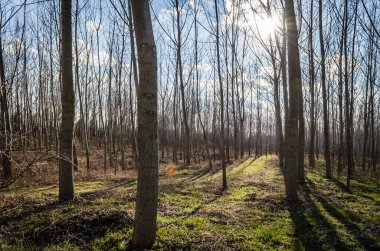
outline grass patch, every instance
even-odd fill
[[[201,168],[181,167],[174,176],[160,176],[157,238],[154,246],[154,250],[330,250],[334,249],[357,250],[378,250],[380,243],[380,213],[378,209],[380,201],[379,188],[372,184],[354,181],[350,192],[345,189],[344,178],[327,180],[319,170],[307,170],[307,182],[299,187],[300,202],[294,206],[286,204],[282,171],[277,166],[277,159],[274,155],[256,159],[250,158],[233,164],[227,168],[228,182],[228,192],[221,192],[221,167]],[[61,205],[56,202],[57,186],[38,186],[26,189],[20,188],[0,193],[5,198],[0,206],[0,245],[2,250],[126,250],[132,233],[136,185],[135,180],[116,179],[76,183],[75,190],[78,196],[73,202]]]

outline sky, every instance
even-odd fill
[[[237,1],[227,0],[219,1],[222,38],[227,26],[230,33],[232,23],[240,30],[236,41],[237,53],[236,57],[240,67],[244,67],[244,73],[243,78],[248,86],[254,81],[262,90],[270,92],[273,87],[270,78],[273,72],[265,47],[268,46],[270,35],[274,40],[274,31],[281,30],[282,6],[278,3],[271,9],[272,15],[268,16],[258,0],[242,1],[239,9],[233,6]],[[90,64],[95,66],[100,63],[103,67],[101,71],[103,75],[110,60],[110,44],[112,40],[111,31],[116,28],[116,34],[121,34],[124,29],[126,42],[123,64],[127,73],[130,63],[128,59],[130,53],[128,29],[111,4],[109,0],[79,0],[80,11],[78,44],[80,62],[86,62],[87,58],[86,51],[90,53]],[[198,4],[199,10],[198,22],[199,34],[199,60],[198,65],[202,93],[207,95],[212,93],[215,80],[215,24],[214,1],[210,0],[198,1],[190,0],[185,2],[181,11],[182,51],[184,78],[188,79],[189,75],[194,69],[194,31],[193,10]],[[175,50],[176,32],[173,22],[175,15],[172,0],[152,0],[151,5],[151,10],[159,61],[160,82],[161,90],[168,90],[175,83]],[[26,36],[28,43],[29,52],[34,61],[36,67],[37,50],[39,46],[43,46],[46,56],[52,48],[42,45],[47,42],[47,37],[36,38],[37,31],[49,29],[52,23],[49,15],[52,11],[52,2],[58,8],[59,0],[49,0],[41,4],[35,4],[36,0],[27,0],[27,16],[28,24]],[[20,38],[20,32],[16,32],[17,23],[22,26],[22,8],[3,28],[2,34],[5,48],[11,53],[14,47],[14,41]],[[307,68],[308,64],[307,24],[310,20],[298,17],[298,23],[301,30],[300,42],[301,60],[303,66],[305,89],[308,88]],[[330,32],[337,27],[337,22],[330,22],[334,15],[341,13],[340,1],[330,2],[334,8],[324,12],[324,25],[326,38],[336,42],[339,36]],[[3,11],[3,21],[12,16],[24,0],[1,0],[1,7]],[[361,66],[360,61],[365,60],[366,49],[363,45],[367,42],[365,32],[360,32],[356,40],[358,47],[357,65]],[[317,5],[314,9],[315,28],[314,35],[315,57],[318,75],[319,47],[317,28]],[[327,49],[328,59],[333,63],[338,51],[333,42]],[[377,0],[365,0],[366,5],[374,16],[380,16],[373,12]],[[302,1],[303,13],[306,18],[309,13],[309,1]],[[336,74],[337,68],[333,66],[330,72],[331,81],[336,81]],[[369,27],[368,18],[363,14],[361,18],[363,27]],[[59,58],[57,42],[53,49],[56,64]],[[123,12],[118,0],[113,1],[121,14]],[[233,18],[237,13],[237,9],[240,11],[239,19],[233,23]],[[268,100],[269,104],[273,101],[270,94],[262,98]],[[230,47],[226,59],[231,60],[231,52]],[[56,29],[54,40],[58,42],[58,33]],[[119,59],[115,56],[112,61],[114,65]],[[222,47],[222,59],[227,55]],[[116,36],[113,41],[120,41],[120,36]],[[226,66],[223,61],[222,68],[226,72]],[[119,52],[120,48],[116,45],[114,49]],[[224,47],[225,41],[223,37],[221,42]],[[231,46],[231,37],[227,42]],[[223,78],[224,82],[227,77],[224,73]],[[96,37],[99,36],[99,45]],[[379,17],[375,21],[380,22]],[[75,11],[75,0],[73,2]]]

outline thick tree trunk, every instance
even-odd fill
[[[62,116],[61,128],[59,138],[60,142],[59,179],[59,201],[68,201],[73,199],[74,195],[73,180],[73,176],[72,172],[73,168],[72,157],[73,130],[75,113],[75,98],[73,86],[72,55],[72,0],[62,0],[61,3],[61,68],[62,88],[61,92]]]
[[[0,108],[1,112],[0,125],[0,148],[2,161],[3,171],[3,178],[7,179],[12,177],[12,170],[10,152],[9,142],[10,130],[11,129],[8,109],[7,90],[5,80],[5,71],[3,53],[2,48],[2,37],[1,32],[2,34],[1,28],[2,24],[0,19]]]
[[[156,233],[156,226],[158,195],[158,140],[157,129],[158,125],[157,116],[157,56],[150,13],[150,6],[148,0],[132,0],[132,8],[138,52],[139,76],[137,119],[137,123],[138,129],[137,133],[138,151],[138,173],[136,202],[135,219],[132,242],[133,248],[138,250],[147,249],[151,249],[155,239]]]
[[[2,161],[3,171],[3,178],[7,179],[12,177],[12,172],[10,152],[9,148],[10,124],[8,108],[7,95],[7,89],[5,85],[5,72],[3,56],[2,48],[1,23],[0,21],[0,101],[1,117],[0,122],[1,126],[0,131],[0,148]]]
[[[294,4],[293,0],[286,0],[285,3],[286,19],[288,35],[288,55],[289,89],[289,116],[286,128],[286,133],[287,137],[286,142],[286,150],[285,163],[286,167],[285,174],[287,199],[290,203],[298,200],[297,191],[298,162],[299,146],[299,133],[298,120],[300,100],[300,84],[301,79],[299,67],[299,57],[296,19],[294,9]]]

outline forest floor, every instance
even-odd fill
[[[338,179],[326,180],[320,171],[307,169],[307,182],[300,186],[300,202],[290,208],[285,201],[284,182],[283,174],[277,166],[277,158],[273,156],[263,157],[256,159],[250,158],[233,164],[227,168],[229,192],[221,192],[221,170],[216,167],[212,169],[198,168],[179,168],[160,175],[157,238],[153,249],[160,250],[380,250],[380,189],[377,185],[353,181],[351,192],[346,191],[343,181]],[[58,204],[57,199],[57,185],[36,186],[29,188],[14,188],[0,192],[0,250],[125,250],[132,233],[135,200],[136,182],[134,178],[116,178],[107,180],[79,182],[75,184],[76,199],[69,204]]]

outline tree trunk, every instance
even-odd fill
[[[137,117],[137,123],[138,129],[137,133],[138,151],[138,173],[136,203],[135,218],[132,242],[133,248],[138,250],[147,249],[151,249],[155,239],[156,233],[156,226],[158,195],[158,138],[157,129],[158,125],[157,116],[157,57],[150,13],[150,6],[148,0],[132,0],[132,8],[138,53],[139,77]]]
[[[10,153],[9,148],[10,124],[8,108],[7,95],[7,90],[5,80],[5,72],[3,55],[2,46],[1,25],[2,25],[0,20],[0,99],[1,117],[0,122],[1,126],[0,131],[1,136],[0,141],[0,147],[3,169],[3,176],[7,179],[12,177],[12,170]]]
[[[61,68],[62,88],[61,92],[62,116],[61,128],[59,138],[60,143],[59,178],[59,200],[60,202],[72,200],[74,196],[73,179],[73,173],[72,175],[73,165],[71,160],[72,155],[73,133],[75,110],[75,98],[73,86],[72,57],[72,0],[67,0],[65,1],[61,1]]]
[[[283,143],[282,122],[281,115],[281,109],[279,93],[279,77],[276,70],[276,60],[274,50],[274,48],[272,44],[272,39],[270,36],[269,40],[270,44],[270,52],[271,60],[273,71],[274,93],[275,119],[276,117],[276,145],[278,149],[279,163],[280,167],[283,167],[284,163],[283,162],[284,158]]]
[[[329,124],[328,109],[327,105],[328,101],[327,99],[326,80],[325,54],[324,40],[323,35],[323,25],[322,0],[319,0],[319,35],[320,39],[321,61],[321,82],[322,88],[323,110],[324,133],[324,142],[325,146],[324,149],[325,153],[326,169],[326,178],[332,178],[332,169],[330,156],[329,131]]]
[[[310,108],[310,133],[309,156],[309,165],[311,168],[315,168],[315,155],[314,151],[315,147],[315,135],[316,131],[315,126],[315,79],[314,62],[314,58],[313,35],[313,19],[314,21],[313,14],[314,0],[311,0],[310,15],[309,38],[309,47],[310,51],[309,62],[310,84],[310,103],[311,101]]]
[[[286,142],[286,150],[285,163],[286,167],[285,174],[287,199],[290,203],[298,200],[297,191],[298,160],[299,148],[299,132],[298,121],[300,97],[300,82],[299,57],[296,19],[294,9],[294,4],[293,0],[286,0],[285,3],[286,19],[288,35],[288,64],[289,86],[289,113],[288,122],[286,128],[286,133],[287,137]]]
[[[182,60],[181,49],[182,45],[181,34],[181,28],[180,19],[181,11],[179,7],[179,3],[178,0],[175,1],[176,7],[177,29],[177,52],[178,70],[180,87],[181,99],[182,109],[183,121],[185,132],[185,140],[184,144],[185,162],[186,164],[190,164],[191,157],[190,146],[190,132],[188,119],[188,115],[186,107],[185,93],[185,89],[183,77],[183,69]]]
[[[222,77],[220,61],[220,55],[219,34],[219,21],[218,4],[217,0],[214,1],[215,6],[216,24],[216,36],[217,58],[217,65],[218,77],[220,92],[220,128],[221,132],[220,139],[220,152],[222,164],[222,188],[223,190],[227,190],[226,166],[225,159],[224,138],[224,101]]]

